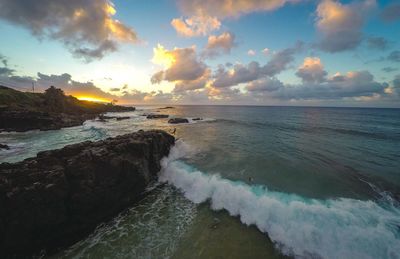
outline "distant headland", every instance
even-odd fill
[[[116,105],[113,103],[103,103],[81,100],[79,100],[75,97],[65,95],[62,90],[52,86],[43,93],[37,93],[23,92],[0,85],[0,131],[16,131],[20,132],[37,129],[42,130],[51,130],[81,125],[85,120],[92,119],[103,113],[110,112],[117,112],[134,111],[135,107],[128,107]]]

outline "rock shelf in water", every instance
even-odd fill
[[[141,131],[96,142],[84,142],[67,146],[61,149],[41,152],[35,157],[16,163],[0,163],[0,258],[30,256],[38,253],[43,249],[51,253],[57,249],[70,245],[80,240],[93,231],[98,224],[108,220],[130,206],[143,197],[146,187],[153,181],[157,180],[157,174],[161,167],[159,162],[163,157],[168,155],[171,147],[175,141],[174,137],[163,131],[155,130],[151,131]]]

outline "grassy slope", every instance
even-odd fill
[[[0,85],[0,110],[17,110],[40,111],[45,112],[49,111],[49,108],[45,101],[45,97],[43,93],[36,93],[22,92],[9,88]],[[76,98],[72,96],[65,96],[62,101],[63,103],[63,109],[61,112],[69,114],[90,113],[100,113],[110,111],[121,111],[125,109],[124,107],[87,101],[81,101]]]
[[[13,109],[17,110],[20,109],[24,109],[35,110],[40,109],[43,104],[44,99],[43,98],[43,94],[35,93],[22,92],[6,87],[0,86],[0,107],[9,109]]]

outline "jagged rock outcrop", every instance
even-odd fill
[[[184,118],[171,118],[173,119],[169,119],[168,122],[170,124],[178,124],[185,123],[189,123],[188,119]]]
[[[5,111],[0,113],[0,130],[7,131],[13,131],[22,132],[30,130],[38,129],[43,130],[53,130],[60,129],[64,127],[70,127],[82,125],[86,120],[93,119],[98,115],[94,114],[75,114],[73,115],[61,113],[54,113],[31,111],[26,110],[24,111]]]
[[[138,131],[140,132],[120,136],[96,142],[86,142],[70,145],[58,150],[39,152],[36,157],[12,164],[6,163],[0,164],[0,258],[28,256],[37,253],[43,249],[51,252],[58,248],[70,245],[86,236],[100,223],[108,220],[131,205],[143,196],[145,190],[149,183],[156,180],[157,174],[160,169],[160,160],[169,153],[171,146],[175,141],[174,137],[163,131]]]

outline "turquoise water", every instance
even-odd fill
[[[176,129],[176,135],[179,140],[168,158],[164,159],[160,180],[168,185],[158,187],[136,207],[97,229],[93,235],[55,256],[67,258],[277,258],[284,257],[347,258],[400,258],[400,144],[400,111],[392,109],[265,107],[198,106],[180,106],[170,110],[160,110],[156,107],[139,107],[138,111],[130,113],[130,120],[102,122],[88,121],[82,126],[50,132],[0,133],[0,142],[10,145],[12,150],[0,152],[0,161],[14,162],[35,155],[38,151],[56,148],[86,140],[96,140],[142,129],[159,128],[166,130]],[[141,114],[151,112],[167,113],[173,116],[193,118],[202,117],[203,121],[173,126],[169,125],[166,120],[146,120]]]

